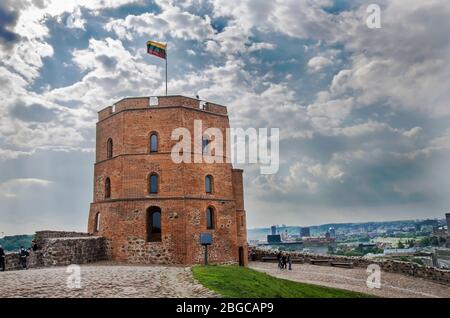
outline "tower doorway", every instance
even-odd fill
[[[243,247],[239,247],[239,266],[245,266],[244,255],[244,251]]]
[[[150,242],[157,242],[161,241],[161,209],[156,206],[152,206],[147,209],[147,241]]]

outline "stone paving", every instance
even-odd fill
[[[381,289],[369,289],[365,283],[369,275],[364,268],[355,268],[351,269],[305,264],[292,264],[292,271],[279,269],[276,263],[258,262],[250,262],[249,267],[266,273],[276,277],[301,282],[331,287],[355,291],[375,295],[380,297],[399,298],[430,297],[434,298],[439,297],[446,298],[450,298],[450,286],[448,286],[423,279],[400,274],[383,272],[381,274]]]
[[[66,272],[68,267],[61,267],[25,270],[19,271],[0,272],[0,298],[10,297],[41,298],[49,298],[112,297],[122,298],[126,297],[147,298],[170,297],[176,298],[181,297],[195,298],[200,297],[218,297],[193,279],[191,269],[187,267],[157,266],[139,266],[99,264],[81,265],[81,289],[73,289],[67,288],[67,281],[71,274]]]
[[[18,271],[0,272],[0,298],[13,297],[57,298],[64,297],[119,297],[153,298],[162,297],[219,297],[195,281],[189,267],[137,265],[121,265],[105,262],[81,266],[81,289],[71,289],[67,287],[67,282],[71,274],[67,272],[67,267],[44,268]],[[364,268],[356,268],[350,269],[304,264],[294,264],[292,271],[278,269],[277,264],[273,263],[251,262],[250,267],[276,277],[313,284],[362,292],[383,297],[450,297],[450,287],[422,279],[399,274],[385,273],[381,274],[382,284],[381,289],[369,289],[366,285],[367,274]]]

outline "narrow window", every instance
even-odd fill
[[[149,193],[153,194],[158,193],[158,175],[154,173],[152,173],[149,178]]]
[[[206,223],[207,229],[214,229],[214,212],[212,208],[210,207],[209,206],[206,210]]]
[[[105,199],[107,199],[111,198],[111,183],[110,178],[106,178],[105,183]]]
[[[158,138],[157,134],[153,133],[155,134],[151,134],[150,139],[150,152],[157,152],[158,150]]]
[[[107,159],[111,159],[113,156],[113,142],[111,138],[109,138],[107,142]]]
[[[208,193],[212,193],[213,189],[213,177],[211,175],[207,175],[205,178],[205,192]]]
[[[203,136],[202,139],[202,150],[203,154],[207,154],[209,150],[209,145],[210,141],[207,136]]]
[[[100,212],[97,212],[95,216],[95,221],[94,230],[95,232],[99,232],[100,230]]]
[[[158,207],[150,207],[147,211],[147,241],[151,242],[160,241],[161,241],[161,232],[162,234],[161,225],[161,209]]]

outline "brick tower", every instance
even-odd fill
[[[178,141],[171,140],[172,130],[180,127],[187,128],[194,137],[194,120],[202,120],[203,131],[210,127],[219,128],[224,137],[229,126],[227,107],[181,96],[126,98],[100,111],[96,131],[96,161],[94,169],[94,194],[90,209],[88,224],[89,233],[106,237],[110,245],[112,258],[118,261],[133,263],[178,264],[194,264],[203,262],[204,250],[200,243],[200,233],[212,234],[213,242],[209,249],[209,261],[213,263],[232,263],[247,264],[247,243],[243,191],[242,170],[234,169],[230,163],[175,163],[171,157],[171,150]]]

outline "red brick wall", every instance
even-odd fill
[[[183,127],[189,129],[194,143],[194,120],[202,120],[204,130],[210,127],[220,128],[224,137],[229,123],[224,106],[209,103],[207,112],[198,109],[199,100],[178,96],[160,97],[158,107],[148,107],[148,98],[137,98],[125,99],[116,103],[114,112],[103,111],[99,113],[97,128],[96,162],[94,172],[94,201],[91,205],[88,226],[89,233],[94,233],[96,212],[101,212],[100,231],[97,235],[105,236],[110,242],[113,259],[134,263],[191,264],[203,262],[203,247],[199,245],[200,233],[210,232],[213,236],[213,244],[209,250],[210,261],[217,263],[237,263],[239,259],[238,248],[242,246],[247,256],[245,218],[243,202],[242,170],[233,170],[230,163],[189,163],[175,164],[170,157],[170,151],[177,142],[171,140],[172,129]],[[162,211],[162,242],[146,242],[147,232],[147,209],[151,206],[159,206]],[[151,172],[156,172],[159,176],[159,192],[155,194],[148,194],[148,177]],[[214,208],[215,228],[211,230],[206,229],[206,209],[210,206]],[[149,153],[150,135],[153,131],[158,134],[158,153]],[[205,193],[204,179],[208,174],[214,177],[213,193],[209,194]],[[108,138],[113,138],[113,159],[107,159],[106,147]],[[111,181],[111,199],[105,199],[105,180],[108,176]]]

